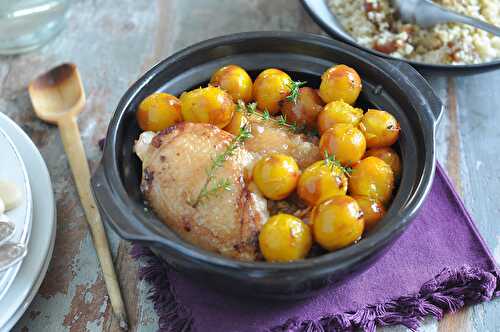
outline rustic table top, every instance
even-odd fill
[[[56,39],[37,51],[19,56],[0,57],[0,109],[16,121],[29,134],[45,158],[52,177],[57,203],[58,223],[55,250],[47,275],[35,299],[15,328],[16,331],[113,331],[117,330],[97,260],[57,129],[40,122],[34,116],[26,89],[29,81],[56,64],[69,61],[77,64],[81,72],[88,97],[88,105],[78,121],[91,167],[95,168],[101,156],[96,142],[104,136],[108,122],[119,99],[128,86],[157,61],[188,45],[215,36],[242,31],[259,30],[282,30],[322,33],[297,1],[283,0],[223,0],[172,0],[140,1],[132,0],[114,1],[75,0],[70,13],[67,27]],[[462,77],[445,76],[434,73],[425,75],[448,106],[440,127],[438,141],[438,158],[448,171],[496,259],[500,261],[500,164],[498,154],[500,142],[500,92],[500,71]],[[129,244],[121,240],[110,229],[109,234],[118,271],[129,313],[132,331],[154,331],[157,327],[157,318],[147,295],[148,287],[136,278],[137,264],[128,256]],[[423,331],[500,331],[500,300],[467,308],[438,322],[429,319],[425,323]]]

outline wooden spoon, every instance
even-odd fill
[[[128,329],[127,317],[117,278],[115,272],[113,262],[103,224],[91,192],[90,181],[90,173],[77,122],[77,116],[84,108],[86,98],[78,70],[74,64],[62,64],[32,81],[29,86],[29,92],[35,113],[42,120],[52,124],[58,125],[64,147],[66,152],[76,185],[88,222],[97,254],[99,258],[109,296],[114,313],[118,317],[120,328]]]

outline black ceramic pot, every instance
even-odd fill
[[[410,224],[430,189],[435,169],[435,134],[437,123],[443,110],[443,105],[426,81],[410,66],[402,62],[392,63],[340,42],[314,35],[284,32],[251,32],[215,38],[189,47],[160,62],[132,85],[122,98],[109,125],[102,162],[92,179],[93,190],[103,216],[118,234],[126,240],[139,242],[150,247],[177,270],[205,284],[210,284],[226,292],[269,298],[295,298],[304,297],[326,285],[340,282],[366,269],[385,252]],[[402,131],[399,144],[403,165],[401,183],[387,214],[377,228],[358,243],[347,248],[321,256],[292,263],[280,264],[261,262],[239,262],[208,252],[186,243],[145,208],[139,188],[141,173],[141,164],[131,149],[140,132],[134,115],[139,102],[151,93],[165,91],[177,95],[186,90],[206,84],[213,72],[220,67],[229,64],[237,64],[247,69],[254,78],[264,68],[275,67],[285,70],[294,80],[307,80],[310,86],[319,86],[320,76],[326,69],[336,63],[343,63],[356,69],[363,80],[363,89],[360,99],[361,107],[373,106],[389,111],[399,120]]]

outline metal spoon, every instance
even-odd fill
[[[15,232],[16,227],[14,223],[10,222],[6,215],[2,214],[4,211],[4,205],[2,200],[0,199],[0,239],[0,272],[9,268],[14,265],[21,260],[25,256],[27,252],[26,248],[22,245],[15,244],[11,243],[6,243],[11,239]]]
[[[23,259],[27,253],[27,249],[24,245],[20,244],[11,243],[7,243],[0,246],[0,272],[5,270],[11,267]]]
[[[436,4],[429,0],[391,0],[392,6],[393,6],[403,22],[416,24],[424,28],[428,28],[441,23],[457,22],[469,25],[491,33],[497,36],[500,36],[500,28],[496,26],[474,18],[454,12]]]
[[[0,216],[0,246],[7,242],[13,235],[15,231],[15,224],[11,222],[7,221],[1,220],[2,216]]]

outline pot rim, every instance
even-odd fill
[[[284,272],[306,270],[311,274],[341,269],[368,258],[374,251],[383,248],[402,232],[413,218],[430,190],[435,170],[435,129],[443,107],[442,103],[434,105],[429,100],[429,94],[438,100],[431,88],[422,76],[407,64],[397,65],[351,46],[322,36],[306,33],[275,31],[261,31],[239,33],[213,38],[190,46],[157,63],[131,86],[122,97],[109,124],[102,161],[91,182],[96,196],[103,195],[101,190],[107,190],[106,194],[114,205],[115,213],[120,213],[133,231],[139,231],[132,223],[139,223],[146,229],[148,234],[131,234],[118,225],[103,202],[97,201],[107,220],[119,235],[128,240],[138,241],[160,246],[186,258],[196,261],[206,269],[234,271],[243,271],[248,276],[262,277],[267,272]],[[328,254],[289,263],[245,262],[228,258],[206,251],[184,241],[177,242],[157,234],[153,225],[144,224],[145,217],[140,215],[143,211],[134,211],[129,207],[133,205],[121,180],[116,151],[117,131],[127,109],[137,93],[143,89],[157,74],[169,66],[197,51],[231,43],[265,38],[278,39],[319,45],[323,47],[342,49],[350,52],[361,59],[367,59],[379,69],[396,75],[399,79],[397,83],[419,92],[421,98],[427,98],[425,107],[431,110],[422,115],[426,118],[422,125],[429,126],[433,136],[424,138],[429,144],[426,148],[424,168],[412,195],[406,198],[401,208],[401,212],[392,217],[401,219],[389,230],[383,231],[384,227],[369,237],[352,246]],[[419,86],[415,86],[407,76],[411,74]],[[123,213],[122,209],[127,210],[127,214]]]

